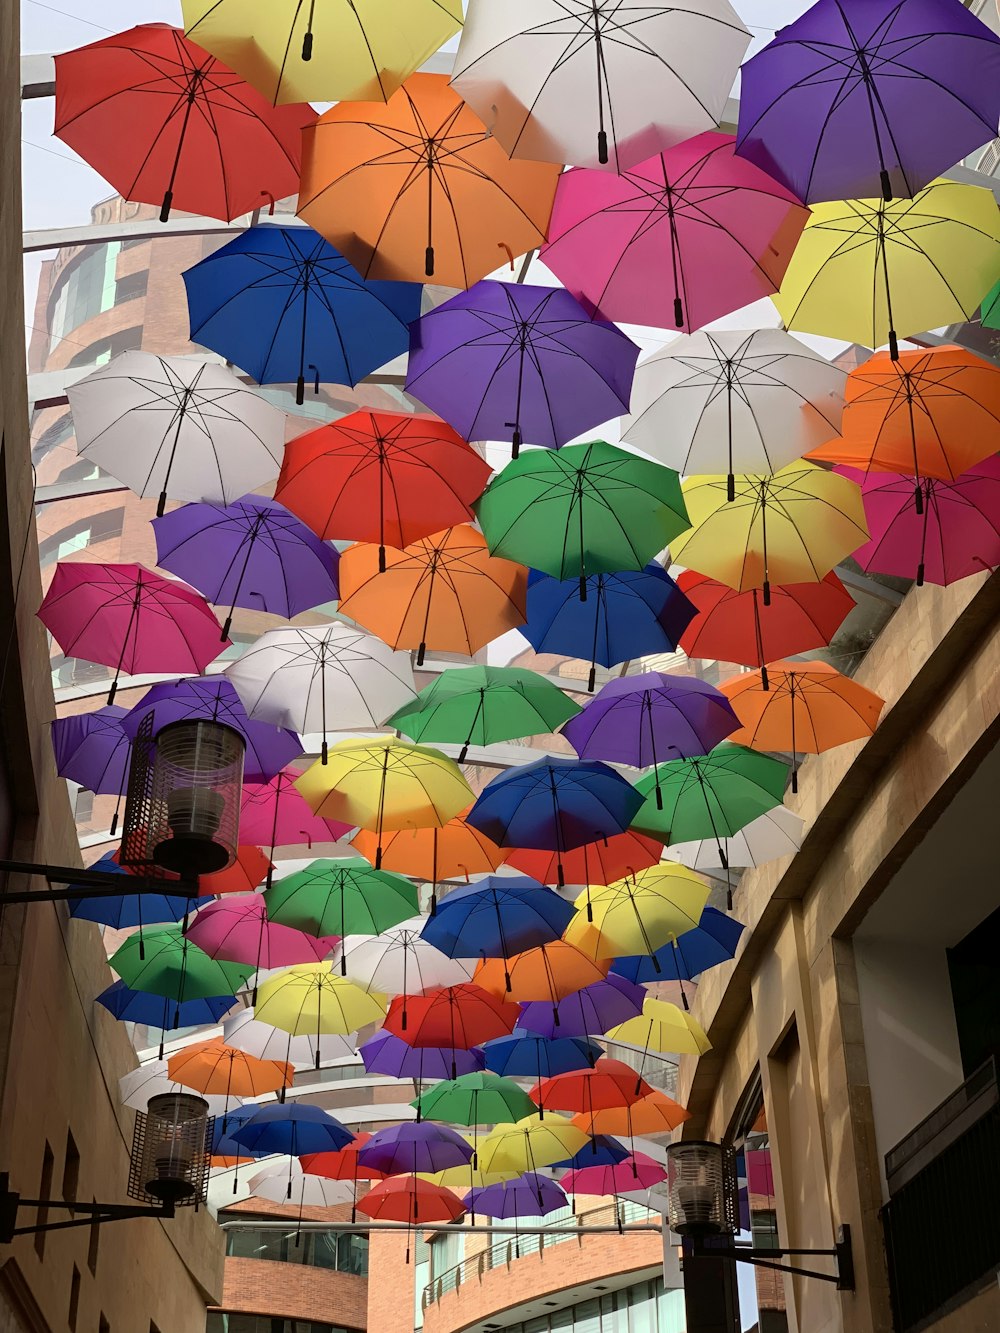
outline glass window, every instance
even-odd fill
[[[762,1249],[777,1248],[780,1243],[776,1215],[776,1204],[766,1112],[759,1077],[748,1093],[732,1139],[737,1152],[737,1168],[740,1185],[739,1202],[741,1230],[737,1239],[750,1241]],[[738,1265],[738,1285],[742,1329],[766,1328],[769,1333],[787,1333],[784,1279],[780,1273],[770,1270]]]
[[[219,1311],[210,1311],[208,1315],[206,1333],[346,1333],[342,1326],[332,1325],[325,1322],[277,1318],[270,1316]]]
[[[77,520],[40,542],[39,547],[39,559],[43,568],[56,561],[61,560],[92,545],[122,535],[125,507],[115,507]]]
[[[57,280],[55,290],[49,300],[48,315],[50,338],[50,350],[66,335],[88,320],[115,305],[115,271],[120,242],[87,246],[79,258],[71,261]]]
[[[236,1257],[297,1264],[365,1276],[368,1270],[368,1238],[332,1232],[305,1231],[296,1235],[296,1230],[282,1231],[240,1227],[227,1229],[227,1254]]]

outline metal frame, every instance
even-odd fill
[[[50,886],[48,891],[19,890],[10,892],[5,885],[0,890],[0,907],[22,903],[72,901],[85,897],[116,897],[126,892],[133,894],[161,894],[167,891],[172,896],[197,898],[201,892],[198,885],[184,880],[141,874],[120,875],[86,869],[0,859],[0,871],[3,875],[18,874],[44,878]],[[65,888],[52,888],[53,883],[69,886]]]
[[[727,1258],[757,1267],[833,1283],[842,1291],[854,1291],[856,1286],[850,1226],[844,1224],[838,1229],[836,1244],[833,1249],[779,1248],[757,1248],[748,1243],[733,1242],[715,1243],[713,1238],[698,1239],[686,1238],[683,1243],[684,1258]],[[836,1259],[836,1272],[832,1273],[774,1262],[774,1257],[830,1257]]]
[[[16,1236],[98,1225],[104,1222],[146,1217],[169,1219],[175,1216],[174,1204],[167,1202],[157,1207],[138,1205],[70,1202],[47,1199],[25,1199],[9,1188],[9,1174],[4,1172],[0,1174],[0,1244],[9,1244]],[[17,1226],[17,1216],[20,1208],[34,1208],[38,1210],[61,1209],[79,1215],[65,1221],[38,1223],[30,1225]]]

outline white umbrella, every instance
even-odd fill
[[[151,1098],[163,1093],[181,1093],[192,1096],[192,1090],[183,1084],[170,1079],[167,1072],[167,1060],[158,1060],[142,1065],[119,1079],[119,1090],[122,1104],[141,1111],[145,1111]],[[236,1096],[225,1097],[221,1095],[196,1093],[207,1102],[210,1115],[222,1115],[242,1104],[242,1099]]]
[[[295,1036],[256,1019],[251,1007],[223,1023],[223,1037],[226,1044],[262,1060],[275,1060],[311,1068],[316,1068],[317,1041],[313,1036]],[[352,1037],[329,1036],[323,1039],[322,1054],[325,1060],[356,1056],[356,1045]]]
[[[640,0],[471,0],[451,82],[463,99],[478,113],[507,152],[515,157],[622,171],[705,130],[716,130],[751,36],[727,0],[679,0],[660,4]]]
[[[730,868],[743,867],[755,867],[771,860],[793,854],[800,848],[804,834],[804,821],[785,807],[778,806],[754,819],[735,835],[721,840]],[[692,869],[723,868],[719,841],[713,838],[676,844],[664,849],[664,858],[680,862]]]
[[[68,389],[78,452],[143,497],[159,494],[158,514],[162,514],[167,499],[228,503],[278,476],[284,445],[285,415],[242,382],[224,365],[180,357],[163,357],[140,351],[127,351]]]
[[[304,1172],[296,1158],[280,1157],[271,1162],[248,1181],[248,1188],[253,1195],[270,1201],[302,1207],[306,1206],[327,1207],[353,1202],[353,1191],[350,1182],[331,1179]]]
[[[277,629],[263,634],[226,672],[250,716],[302,734],[323,733],[322,761],[326,763],[328,731],[377,729],[395,710],[414,698],[416,693],[409,653],[396,651],[372,635],[342,621],[319,627]]]
[[[390,995],[413,994],[430,987],[459,985],[471,981],[476,961],[451,958],[420,936],[425,918],[412,917],[374,936],[348,935],[330,957],[333,970],[341,967],[350,979],[372,991]]]
[[[637,366],[633,387],[631,414],[622,420],[622,439],[669,467],[684,474],[772,474],[839,433],[847,374],[782,330],[760,329],[751,331],[699,332],[673,340]]]

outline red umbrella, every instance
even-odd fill
[[[655,1090],[639,1076],[635,1070],[621,1061],[609,1058],[600,1058],[592,1068],[569,1071],[543,1080],[530,1090],[529,1096],[547,1110],[593,1113],[597,1111],[630,1106]]]
[[[383,1026],[384,1030],[417,1048],[440,1047],[468,1050],[487,1041],[510,1034],[519,1016],[519,1006],[496,997],[479,985],[463,983],[454,986],[430,988],[419,995],[400,995],[393,998]]]
[[[358,1152],[372,1137],[371,1132],[359,1131],[352,1142],[340,1150],[323,1152],[300,1156],[299,1161],[304,1173],[321,1176],[328,1179],[352,1182],[354,1191],[351,1220],[355,1220],[358,1203],[357,1198],[358,1180],[377,1181],[385,1180],[385,1173],[358,1160]]]
[[[236,859],[232,865],[223,870],[199,877],[199,896],[253,892],[262,883],[272,866],[271,862],[259,847],[248,844],[239,846]],[[148,867],[140,865],[127,868],[131,874],[148,875]],[[167,872],[163,872],[164,878],[170,880],[180,878]],[[113,860],[119,861],[119,851],[113,854]]]
[[[402,1175],[388,1178],[377,1183],[357,1205],[357,1209],[375,1220],[389,1220],[406,1223],[410,1228],[432,1222],[455,1222],[466,1212],[463,1204],[453,1192],[444,1187],[422,1179],[416,1175]],[[408,1238],[406,1258],[408,1264],[410,1251]]]
[[[301,162],[301,131],[318,118],[309,104],[274,105],[232,71],[171,26],[153,22],[56,56],[55,134],[77,152],[127,200],[161,206],[160,221],[166,221],[172,206],[197,214],[228,220],[259,207],[263,197],[280,198],[296,193]]]
[[[628,874],[659,864],[664,845],[651,838],[629,830],[608,838],[589,843],[561,854],[544,850],[516,849],[507,853],[506,863],[544,884],[558,883],[560,859],[565,882],[572,884],[608,885]]]

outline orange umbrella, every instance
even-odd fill
[[[298,214],[327,239],[367,278],[423,282],[429,276],[448,286],[466,288],[505,262],[538,246],[544,241],[561,167],[524,160],[511,160],[472,110],[451,89],[446,75],[414,74],[384,105],[341,102],[323,114],[305,137]]]
[[[520,1002],[540,1001],[555,1004],[561,999],[607,976],[611,960],[594,961],[574,945],[560,939],[507,958],[495,957],[479,960],[473,981],[500,998],[511,998]]]
[[[638,1135],[659,1135],[672,1131],[690,1117],[689,1113],[678,1103],[661,1091],[653,1091],[628,1105],[604,1108],[592,1112],[580,1113],[572,1117],[572,1123],[587,1133],[631,1137]]]
[[[625,876],[659,864],[664,845],[654,839],[629,830],[560,854],[543,850],[523,849],[510,850],[507,854],[507,864],[545,884],[558,883],[560,859],[565,883],[585,885],[607,885]]]
[[[440,827],[407,829],[384,832],[382,840],[381,868],[435,883],[440,879],[449,879],[461,875],[468,881],[471,875],[495,871],[506,860],[506,852],[465,821],[471,805]],[[378,848],[377,834],[367,830],[359,830],[353,840],[353,848],[373,864]]]
[[[286,1062],[259,1059],[239,1049],[227,1046],[221,1038],[213,1038],[185,1048],[167,1061],[167,1073],[169,1078],[201,1093],[246,1098],[281,1089],[293,1083],[294,1067]]]
[[[416,665],[422,665],[427,647],[471,655],[504,632],[525,623],[527,571],[523,566],[490,555],[483,535],[468,525],[459,525],[414,543],[400,551],[386,548],[384,573],[379,571],[379,546],[363,542],[345,549],[339,563],[340,612],[376,634],[393,648],[417,648]]]
[[[257,845],[245,844],[238,847],[236,862],[227,869],[199,877],[199,889],[202,894],[224,895],[229,893],[252,892],[261,885],[273,866],[267,855]]]
[[[724,682],[720,687],[732,703],[743,728],[727,739],[763,751],[792,752],[792,791],[797,791],[796,753],[817,753],[873,734],[885,700],[821,660],[803,662],[783,661],[768,666],[768,688],[764,686],[760,670],[744,674]]]
[[[210,1158],[210,1168],[213,1170],[230,1168],[254,1162],[257,1159],[247,1156],[233,1156],[213,1154]]]

